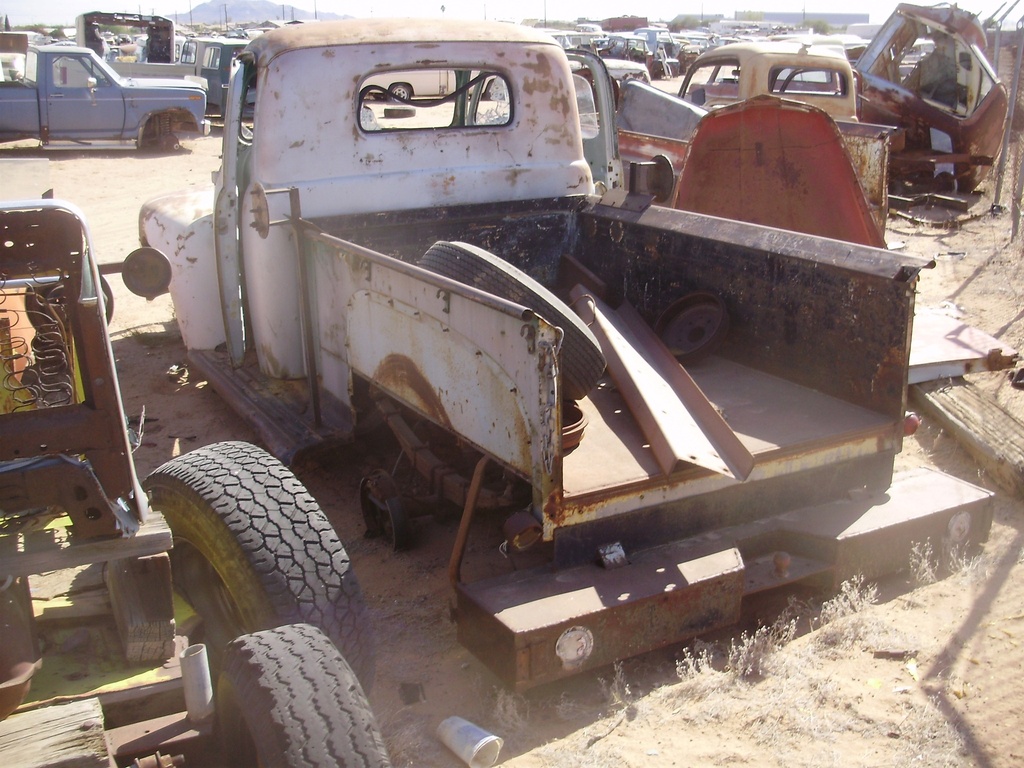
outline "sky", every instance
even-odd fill
[[[651,20],[670,20],[679,15],[721,14],[731,18],[737,10],[805,12],[813,20],[815,11],[836,10],[835,0],[746,0],[706,2],[695,0],[532,0],[370,0],[356,4],[348,0],[292,0],[291,4],[298,8],[356,16],[396,16],[489,19],[520,21],[524,18],[570,21],[582,17],[599,19],[628,14],[645,15]],[[6,14],[13,25],[40,23],[56,26],[71,26],[79,13],[96,10],[151,14],[187,19],[190,0],[148,0],[144,3],[119,0],[0,0],[0,16]],[[845,7],[844,11],[869,14],[871,23],[883,23],[897,4],[897,0],[860,0]],[[962,8],[977,13],[984,19],[998,10],[1002,0],[967,0],[957,3]],[[1006,22],[1015,21],[1024,10],[1019,5]],[[1013,4],[1009,0],[1000,15]],[[202,0],[192,0],[192,5],[199,5]],[[924,0],[919,4],[933,4],[928,0]]]

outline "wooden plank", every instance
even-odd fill
[[[112,561],[108,565],[106,578],[112,606],[127,663],[165,660],[173,654],[175,629],[170,561],[166,552],[146,557]]]
[[[122,644],[113,621],[108,620],[81,621],[67,627],[48,626],[44,631],[43,667],[33,676],[31,689],[19,709],[24,711],[54,704],[96,697],[105,705],[124,702],[140,701],[159,693],[180,691],[182,683],[178,653],[187,646],[187,639],[176,638],[175,653],[161,663],[149,662],[137,665],[128,665],[123,658]]]
[[[40,600],[33,598],[32,604],[33,614],[36,620],[42,622],[65,620],[88,619],[111,614],[112,610],[107,590],[103,588],[77,593],[70,596],[63,596]]]
[[[0,750],[5,768],[110,768],[113,764],[106,745],[102,708],[98,699],[90,698],[75,702],[16,714],[0,723]]]
[[[918,384],[910,386],[910,395],[921,411],[955,436],[981,466],[1001,487],[1014,494],[1024,493],[1024,424],[1004,410],[992,397],[962,377]]]
[[[13,576],[25,576],[93,563],[133,557],[142,557],[168,551],[172,545],[171,531],[162,516],[151,510],[147,521],[133,537],[121,538],[73,540],[65,526],[53,526],[37,531],[0,537],[0,577]]]
[[[29,576],[33,613],[37,621],[69,620],[90,618],[111,614],[111,608],[103,573],[106,564],[97,563]]]

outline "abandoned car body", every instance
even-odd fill
[[[774,41],[770,42],[732,43],[707,51],[697,58],[688,71],[678,93],[678,97],[707,110],[766,94],[810,104],[823,110],[836,119],[857,120],[857,99],[852,67],[841,50],[835,46],[808,45],[797,42]]]
[[[903,565],[913,542],[930,538],[956,548],[985,540],[991,519],[990,493],[937,472],[892,474],[904,433],[908,345],[920,259],[862,246],[658,207],[617,187],[598,197],[577,101],[581,80],[551,36],[503,24],[427,21],[399,32],[389,19],[330,22],[271,32],[249,45],[232,80],[216,189],[156,198],[140,211],[141,261],[170,262],[169,287],[191,363],[259,432],[276,453],[289,457],[305,446],[353,442],[376,410],[430,489],[413,495],[381,469],[363,479],[359,497],[369,527],[398,547],[410,544],[413,503],[454,503],[463,511],[449,566],[459,640],[508,684],[521,689],[595,668],[735,622],[745,595],[799,581],[833,587],[858,573],[870,578]],[[418,102],[415,120],[391,120],[361,93],[367,78],[423,67],[456,71],[456,89],[444,98]],[[517,570],[498,557],[489,575],[466,582],[460,568],[471,525],[502,525],[510,554],[540,560]],[[614,142],[612,91],[603,67],[595,61],[596,128]],[[500,78],[507,100],[487,101],[486,84]],[[327,81],[341,89],[332,101],[316,97]],[[256,89],[251,125],[245,107]]]
[[[865,121],[900,127],[905,134],[904,150],[893,154],[893,176],[934,187],[937,176],[949,179],[944,186],[963,192],[973,191],[987,174],[999,149],[1008,107],[1007,91],[983,52],[986,34],[976,16],[953,6],[924,7],[900,3],[854,66],[860,78],[860,117]],[[932,41],[931,49],[909,67],[904,66],[920,40]]]

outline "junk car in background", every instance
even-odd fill
[[[893,155],[893,177],[933,186],[938,178],[962,192],[972,192],[986,176],[1001,143],[1008,104],[1007,91],[983,52],[985,33],[976,15],[952,6],[924,7],[900,3],[854,66],[860,77],[859,109],[861,121],[891,125],[904,129],[905,147]]]

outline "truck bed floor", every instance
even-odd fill
[[[886,416],[714,355],[686,369],[760,465],[774,458],[830,450],[846,444],[848,450],[878,451],[873,438],[889,434],[892,422]],[[611,381],[605,378],[580,405],[589,422],[579,447],[563,459],[563,486],[566,499],[626,485],[657,482],[664,477],[639,426]],[[706,478],[708,470],[701,470],[693,475]],[[693,472],[696,468],[687,465],[684,471]]]

